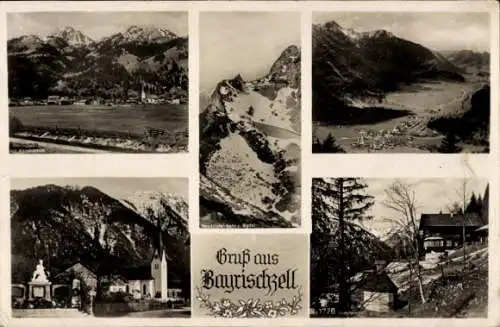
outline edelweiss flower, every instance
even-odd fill
[[[264,304],[264,309],[269,310],[273,308],[273,306],[272,301],[266,301]]]

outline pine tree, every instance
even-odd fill
[[[339,146],[337,144],[335,139],[331,133],[329,133],[325,140],[324,139],[323,143],[317,138],[316,137],[313,141],[312,152],[315,153],[345,153],[345,151]]]
[[[476,198],[475,194],[473,192],[465,210],[465,213],[480,213],[481,209],[481,205]]]
[[[462,149],[458,146],[457,145],[458,140],[454,132],[449,132],[443,140],[437,150],[441,153],[457,153],[461,152]]]
[[[346,227],[348,223],[370,219],[366,212],[373,204],[373,197],[364,193],[367,186],[358,178],[337,178],[335,179],[314,179],[312,187],[312,207],[313,229],[311,241],[312,260],[318,260],[313,264],[317,270],[313,272],[319,279],[314,281],[312,292],[317,292],[328,286],[328,281],[333,279],[338,283],[339,293],[339,311],[349,311],[351,302],[350,287],[348,282],[350,275],[350,264],[348,260],[350,256],[346,242]],[[332,239],[338,239],[337,243],[331,248]]]

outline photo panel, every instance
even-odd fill
[[[301,226],[301,46],[301,12],[201,12],[199,18],[200,111],[199,116],[200,228],[296,228]]]
[[[188,152],[188,12],[169,12],[155,11],[145,12],[56,11],[52,12],[7,12],[7,39],[9,118],[9,153],[171,153]]]
[[[354,12],[314,12],[312,34],[312,79],[313,153],[489,153],[490,113],[490,74],[491,28],[489,12]]]
[[[332,178],[314,178],[312,184],[312,220],[313,228],[310,240],[310,283],[311,304],[310,317],[315,318],[351,317],[356,318],[487,318],[489,295],[489,249],[488,244],[490,204],[489,180],[483,179],[437,178],[388,179],[336,177]]]
[[[17,178],[11,180],[10,202],[11,250],[11,278],[12,318],[80,318],[99,317],[146,318],[187,318],[191,317],[190,300],[191,295],[190,250],[190,236],[188,228],[188,178]]]

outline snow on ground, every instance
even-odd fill
[[[220,143],[221,149],[214,153],[207,165],[207,175],[221,185],[229,190],[231,194],[250,203],[259,207],[264,210],[270,210],[261,200],[266,196],[272,199],[275,197],[271,191],[271,183],[279,182],[274,175],[274,170],[273,165],[261,162],[257,155],[248,145],[244,138],[238,134],[234,133],[227,137],[222,139]]]
[[[293,131],[291,119],[291,109],[287,109],[287,97],[289,97],[294,90],[288,87],[279,90],[276,99],[272,101],[257,92],[252,91],[248,93],[241,93],[230,102],[225,103],[226,109],[231,120],[237,122],[245,118],[254,120],[256,122],[261,122],[288,130]],[[249,113],[249,108],[253,107],[253,113]]]
[[[289,139],[291,138],[286,139],[269,136],[267,136],[268,141],[269,139],[270,144],[270,148],[275,152],[285,149],[290,145],[293,144],[300,145],[300,140],[296,139]]]

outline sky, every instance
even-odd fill
[[[333,20],[345,28],[351,28],[360,32],[384,29],[399,37],[424,45],[432,50],[441,51],[467,49],[477,51],[490,51],[490,22],[488,13],[456,12],[438,13],[434,12],[378,13],[374,12],[368,13],[364,12],[348,13],[318,12],[313,14],[313,22],[317,24]]]
[[[140,191],[159,191],[165,193],[169,193],[182,196],[188,201],[188,178],[18,178],[11,180],[11,190],[19,190],[49,184],[53,184],[61,186],[92,186],[97,188],[103,192],[115,198],[121,199]]]
[[[293,44],[300,47],[301,24],[300,13],[290,12],[205,12],[200,14],[199,28],[200,36],[200,60],[199,64],[200,76],[200,92],[209,94],[220,80],[234,77],[240,73],[245,80],[252,80],[265,75],[275,61],[286,47]]]
[[[9,39],[20,36],[33,34],[43,37],[58,32],[68,26],[75,28],[95,40],[99,40],[102,38],[124,31],[129,27],[133,25],[146,26],[151,26],[159,28],[165,28],[180,36],[188,36],[188,20],[186,12],[31,12],[29,13],[11,13],[7,14],[7,33]]]
[[[439,213],[441,210],[444,214],[451,204],[461,199],[460,191],[464,179],[458,179],[434,178],[435,179],[403,179],[401,180],[411,185],[415,192],[417,207],[417,215],[419,218],[422,213]],[[383,202],[386,200],[385,191],[395,180],[393,179],[365,179],[364,181],[368,186],[366,193],[374,196],[374,204],[369,213],[373,218],[372,220],[364,223],[364,227],[377,236],[384,236],[393,226],[386,220],[397,217],[392,210],[384,206]],[[483,197],[487,184],[487,180],[483,179],[467,179],[467,194],[466,199],[469,200],[473,192],[477,195]]]

